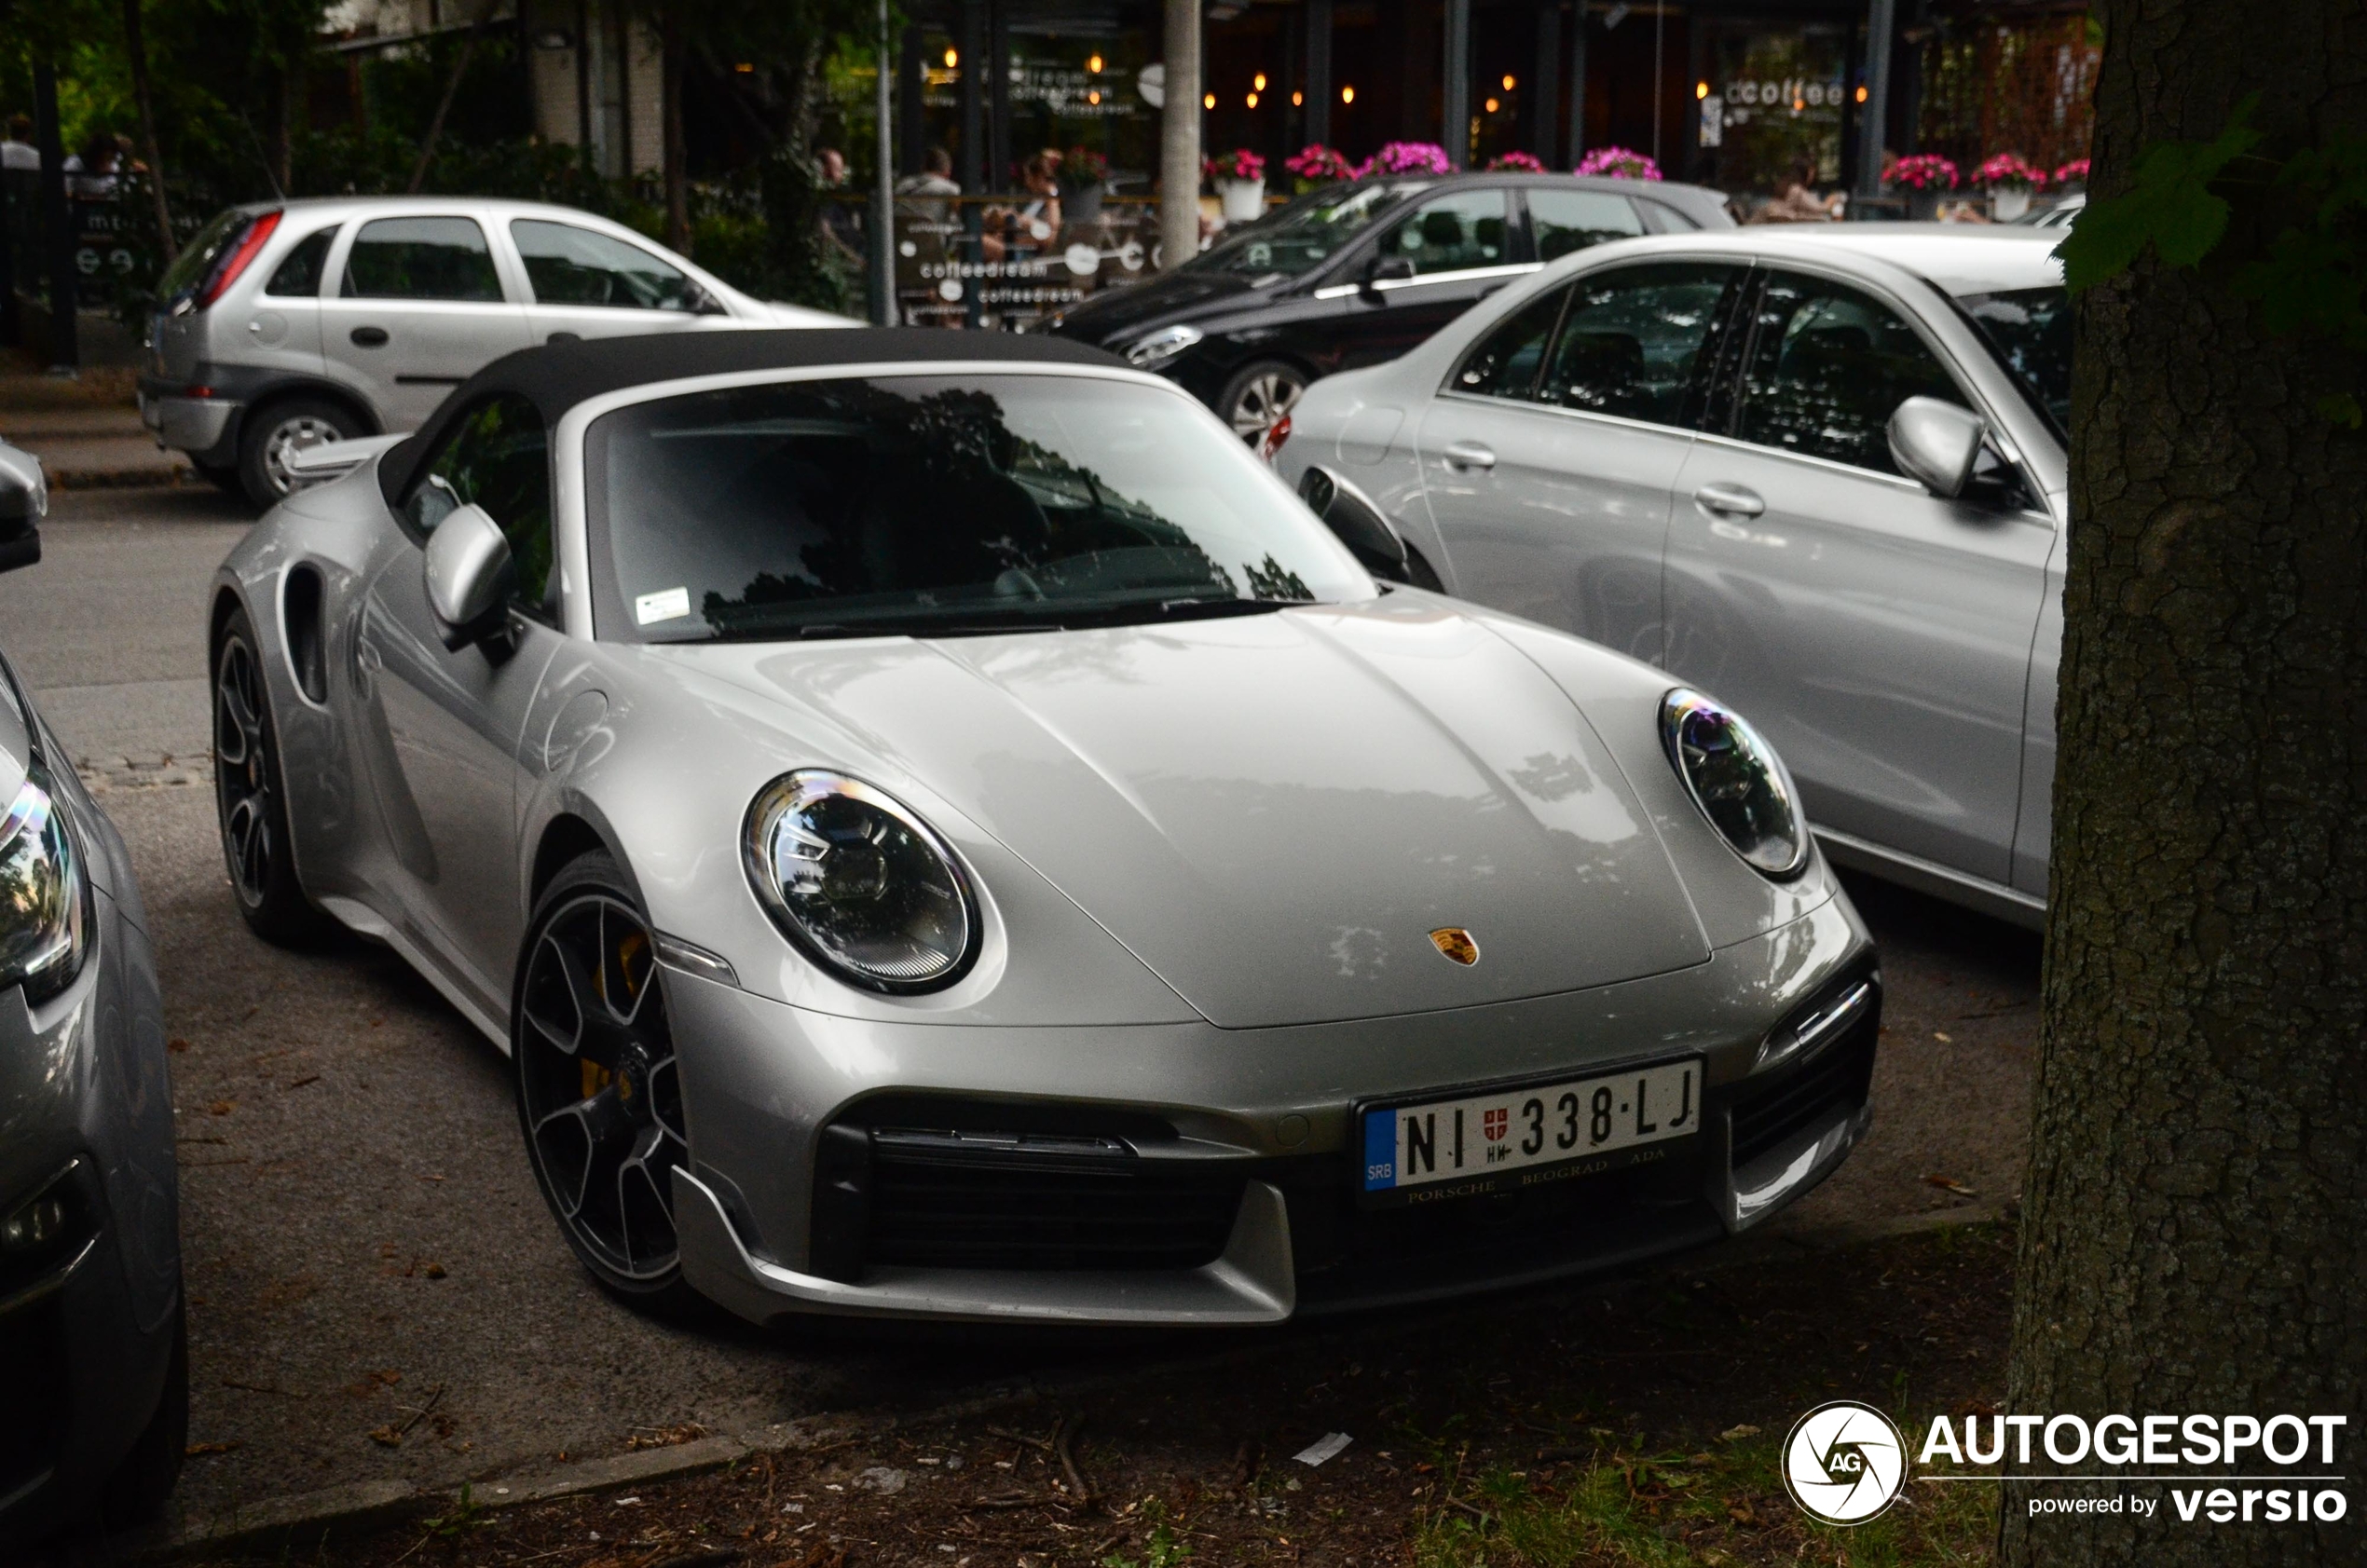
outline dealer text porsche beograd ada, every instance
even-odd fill
[[[643,1302],[697,1289],[756,1320],[796,1310],[1076,1321],[1237,1324],[1612,1265],[1745,1229],[1825,1179],[1864,1133],[1881,990],[1870,941],[1804,827],[1784,767],[1745,722],[1646,665],[1527,622],[1377,577],[1184,392],[1091,349],[1030,337],[851,331],[691,334],[530,349],[481,372],[410,441],[358,448],[349,475],[295,494],[234,549],[219,575],[210,636],[224,758],[216,772],[228,868],[250,922],[284,936],[330,916],[392,944],[513,1057],[527,1151],[568,1243],[608,1288]],[[1411,1203],[1441,1183],[1481,1189],[1452,1202]]]

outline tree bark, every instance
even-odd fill
[[[669,246],[685,256],[691,254],[691,232],[688,207],[687,150],[683,121],[682,88],[685,53],[677,5],[664,7],[660,19],[663,89],[664,182],[666,213],[666,241]]]
[[[406,189],[407,194],[418,195],[434,157],[445,120],[497,0],[483,0],[470,27],[422,142],[419,154]]]
[[[142,19],[142,0],[122,0],[121,7],[127,56],[141,132],[143,156],[148,166],[147,184],[151,197],[152,214],[157,229],[162,266],[169,266],[177,250],[172,226],[154,108]]]
[[[2329,343],[2273,337],[2228,285],[2234,267],[2292,216],[2263,198],[2239,202],[2227,239],[2197,272],[2165,267],[2154,254],[2079,302],[2045,1015],[2018,1275],[2009,1408],[2017,1414],[2347,1415],[2335,1463],[2299,1469],[2356,1474],[2367,1364],[2367,436],[2329,424],[2317,400],[2356,385],[2358,363]],[[2265,155],[2367,132],[2367,40],[2355,0],[2106,0],[2093,168],[2100,200],[2128,191],[2150,145],[2215,136],[2241,95],[2258,89]],[[2000,1557],[2005,1564],[2356,1562],[2366,1497],[2348,1486],[2348,1518],[2332,1524],[2181,1525],[2161,1486],[2006,1485]],[[2159,1515],[2028,1515],[2028,1499],[2118,1491],[2163,1500]],[[2190,1476],[2273,1472],[2256,1450],[2233,1466],[2176,1466]]]
[[[1160,205],[1161,267],[1172,271],[1199,254],[1199,193],[1202,157],[1201,18],[1198,0],[1166,0],[1164,38],[1165,75],[1161,126]]]

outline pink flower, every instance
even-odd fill
[[[1311,143],[1285,160],[1285,168],[1296,177],[1311,182],[1330,182],[1354,178],[1355,167],[1336,149],[1319,143]]]
[[[1938,188],[1952,189],[1960,183],[1960,172],[1954,162],[1940,154],[1911,156],[1898,159],[1892,168],[1890,177],[1893,183],[1921,191]]]
[[[2085,184],[2088,177],[2090,164],[2087,158],[2080,158],[2067,162],[2055,170],[2052,179],[2056,185],[2067,185],[2074,184]]]
[[[1375,174],[1431,173],[1442,174],[1452,172],[1454,166],[1443,147],[1432,143],[1393,142],[1386,144],[1357,171],[1360,177]]]
[[[1544,164],[1534,156],[1524,151],[1514,150],[1501,154],[1491,159],[1485,168],[1492,171],[1546,172]]]
[[[1595,149],[1586,154],[1573,171],[1580,175],[1661,181],[1663,177],[1658,164],[1648,155],[1625,147],[1608,146]]]
[[[1208,167],[1212,177],[1219,180],[1259,181],[1265,177],[1266,166],[1262,157],[1250,149],[1237,149],[1215,157]]]
[[[2008,152],[1995,155],[1985,161],[1974,174],[1973,184],[1989,188],[2039,188],[2046,184],[2046,175],[2018,154]]]

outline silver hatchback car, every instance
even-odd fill
[[[1790,765],[1819,838],[1831,857],[2024,924],[2038,923],[2045,894],[2065,525],[2071,323],[2052,231],[1874,224],[1650,239],[1599,247],[1507,289],[1400,361],[1318,383],[1297,407],[1276,465],[1307,494],[1357,493],[1415,579],[1584,636],[1649,661],[1751,715]]]
[[[622,225],[574,209],[516,201],[443,197],[330,198],[247,205],[222,211],[186,246],[160,281],[140,407],[159,445],[185,451],[206,476],[266,507],[290,491],[289,457],[320,443],[417,429],[448,391],[503,353],[552,341],[715,328],[853,326],[837,315],[754,299]]]

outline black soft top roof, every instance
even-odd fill
[[[1110,367],[1126,362],[1106,351],[1054,337],[916,328],[783,328],[670,333],[561,343],[517,351],[496,360],[453,391],[414,436],[384,454],[378,468],[380,485],[391,505],[404,493],[420,461],[462,413],[493,393],[515,393],[534,404],[550,429],[574,405],[624,388],[713,375],[900,361],[1043,362]]]

